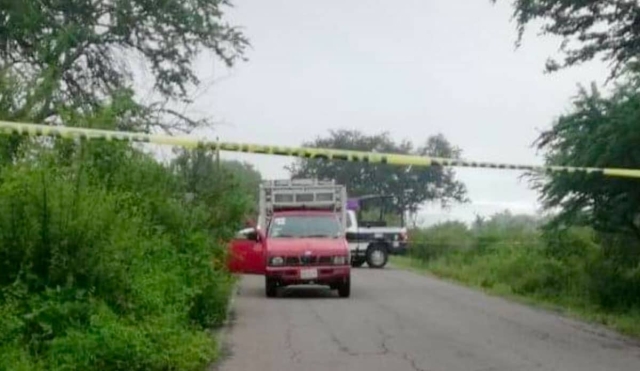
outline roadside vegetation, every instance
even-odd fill
[[[479,220],[470,227],[460,223],[448,223],[412,232],[413,243],[417,244],[411,256],[412,262],[438,275],[503,294],[514,295],[556,305],[586,317],[612,326],[629,334],[640,335],[640,216],[639,179],[607,177],[597,173],[554,173],[550,174],[529,174],[533,187],[539,191],[541,203],[548,212],[546,219],[497,215],[487,221]],[[629,71],[607,96],[593,86],[589,89],[582,88],[574,99],[572,110],[558,118],[549,130],[543,132],[536,143],[549,165],[561,165],[624,168],[640,168],[640,81],[637,74]]]
[[[224,322],[233,278],[225,269],[226,245],[254,204],[259,173],[243,163],[221,161],[218,165],[214,154],[203,151],[177,151],[168,163],[160,163],[150,148],[127,143],[91,142],[11,136],[0,134],[0,370],[203,370],[219,353],[209,330]],[[247,42],[242,33],[221,18],[229,1],[207,0],[197,2],[173,1],[53,1],[28,0],[1,5],[0,49],[0,116],[2,120],[153,133],[188,132],[209,123],[206,117],[192,117],[184,108],[200,81],[192,66],[201,53],[227,67],[242,59]]]
[[[177,151],[169,163],[158,162],[148,148],[126,143],[85,142],[0,135],[0,370],[202,370],[218,356],[210,330],[224,321],[233,280],[225,269],[226,244],[248,213],[253,213],[260,174],[246,164],[221,161],[205,151]],[[244,58],[248,42],[242,32],[222,19],[229,0],[178,1],[54,1],[25,0],[0,4],[0,116],[2,120],[142,132],[184,133],[211,123],[204,117],[191,117],[185,108],[200,82],[193,65],[200,54],[229,68]],[[412,253],[398,262],[497,293],[552,305],[640,336],[640,180],[608,177],[595,173],[528,174],[550,216],[544,220],[503,214],[473,224],[449,223],[411,231]],[[519,34],[534,21],[543,21],[543,32],[563,38],[560,60],[549,61],[546,68],[550,73],[601,57],[611,63],[612,93],[603,95],[595,86],[580,89],[569,112],[562,115],[535,142],[548,165],[640,168],[640,84],[638,62],[640,5],[629,1],[549,1],[542,2],[518,1],[513,3]],[[394,195],[395,220],[407,224],[425,202],[437,202],[443,205],[468,201],[466,189],[452,169],[439,167],[423,168],[303,159],[290,165],[291,176],[332,178],[347,186],[352,196],[375,194]],[[438,133],[415,144],[409,141],[395,142],[388,133],[373,134],[341,129],[304,145],[461,159],[463,152]],[[139,86],[147,86],[152,93],[143,95]],[[148,81],[135,80],[143,74]]]
[[[593,228],[586,226],[573,226],[560,232],[545,229],[545,221],[526,215],[512,215],[505,212],[485,220],[479,219],[470,226],[460,222],[446,222],[428,228],[414,229],[409,233],[412,246],[410,256],[393,258],[392,262],[401,267],[432,273],[437,276],[482,289],[490,293],[504,296],[566,313],[606,325],[627,334],[640,336],[640,267],[628,250],[628,246],[623,248],[619,237],[597,233]]]
[[[227,304],[233,279],[225,270],[226,243],[239,225],[250,203],[243,190],[242,177],[232,173],[224,163],[218,171],[211,160],[206,165],[192,161],[193,153],[184,153],[170,164],[160,165],[150,156],[125,144],[115,143],[75,143],[60,141],[51,146],[27,141],[20,147],[26,154],[0,168],[0,370],[59,370],[82,369],[120,370],[201,370],[217,356],[217,346],[208,330],[221,324],[226,315]]]

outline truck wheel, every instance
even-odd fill
[[[339,296],[343,298],[346,298],[350,296],[350,277],[347,277],[345,281],[341,282],[337,287]]]
[[[269,277],[265,277],[265,293],[267,297],[276,297],[277,293],[277,282]]]
[[[359,259],[353,259],[351,263],[352,267],[356,267],[356,268],[360,267],[365,263],[366,259],[361,258]]]
[[[383,268],[386,264],[388,260],[388,252],[386,246],[382,244],[374,244],[369,247],[367,251],[366,258],[367,263],[370,268]]]

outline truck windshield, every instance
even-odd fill
[[[278,216],[274,218],[270,225],[268,232],[268,236],[274,238],[338,238],[341,234],[341,226],[338,220],[334,216],[311,215],[306,216],[302,215],[288,215],[286,216]]]

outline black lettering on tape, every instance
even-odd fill
[[[324,160],[326,160],[325,161],[330,159],[330,157],[328,154],[320,152],[315,152],[317,153],[313,154],[311,158],[315,159]]]
[[[275,147],[271,147],[271,153],[275,154],[276,155],[287,156],[291,155],[291,151],[287,150],[286,148],[282,148],[274,146]]]
[[[222,143],[220,147],[221,147],[221,150],[231,151],[236,152],[239,150],[238,145],[234,143]]]
[[[269,147],[260,145],[254,145],[253,148],[252,152],[260,154],[268,154],[269,152]]]
[[[350,159],[348,155],[349,154],[343,153],[337,152],[339,153],[334,153],[332,157],[333,157],[333,159],[341,161],[349,161]]]
[[[197,140],[194,147],[197,150],[215,150],[217,149],[217,145],[215,144],[200,140]]]
[[[368,163],[369,161],[369,160],[368,156],[359,154],[357,153],[351,153],[351,157],[350,160],[356,162],[363,162]]]

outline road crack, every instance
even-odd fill
[[[376,353],[379,355],[386,355],[393,352],[391,350],[389,347],[387,342],[393,338],[392,336],[384,332],[381,327],[378,326],[376,327],[378,332],[382,338],[380,343],[380,347],[383,351]]]
[[[289,323],[287,326],[285,333],[285,346],[289,353],[290,360],[294,363],[300,363],[301,361],[300,356],[301,352],[293,347],[292,334],[295,327],[293,324]]]
[[[429,371],[420,367],[419,367],[415,359],[410,356],[409,355],[409,354],[405,352],[405,353],[402,354],[402,358],[410,364],[414,371]]]
[[[377,355],[385,355],[390,354],[397,357],[401,358],[405,361],[409,363],[414,371],[429,371],[418,366],[417,361],[405,352],[400,355],[399,353],[391,349],[388,343],[394,337],[384,332],[384,331],[380,326],[375,327],[382,338],[380,345],[382,351],[377,353]]]
[[[322,325],[326,330],[331,340],[336,346],[339,351],[352,357],[367,356],[380,356],[391,355],[399,358],[409,363],[414,371],[429,371],[418,366],[417,361],[406,352],[402,353],[397,352],[391,349],[388,342],[394,338],[394,337],[383,330],[380,326],[376,326],[376,330],[381,338],[379,345],[380,351],[374,352],[355,352],[352,350],[338,338],[334,331],[332,331],[329,325],[315,308],[311,307],[309,308],[315,317]]]
[[[289,353],[289,359],[294,363],[301,363],[300,355],[302,352],[296,349],[293,345],[293,330],[297,329],[294,324],[289,322],[285,331],[284,336],[284,343],[285,347]]]
[[[311,311],[314,315],[317,320],[321,323],[326,330],[332,342],[337,348],[341,352],[350,356],[353,357],[364,355],[364,353],[354,352],[345,344],[338,338],[334,331],[332,331],[328,323],[322,317],[317,311],[316,309],[310,306]]]

